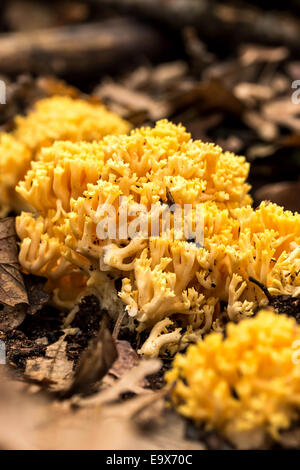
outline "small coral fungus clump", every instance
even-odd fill
[[[236,321],[253,314],[254,310],[267,301],[264,293],[249,280],[250,275],[268,287],[273,295],[282,294],[298,295],[300,287],[300,215],[294,215],[273,204],[263,204],[255,211],[250,205],[249,186],[246,182],[249,166],[244,157],[238,157],[214,145],[192,140],[184,127],[162,120],[155,127],[132,131],[130,135],[107,136],[100,142],[86,143],[56,142],[53,146],[41,149],[39,156],[18,186],[17,192],[33,209],[31,213],[25,211],[17,220],[17,231],[21,240],[20,263],[26,271],[46,277],[58,305],[70,307],[79,296],[88,293],[95,293],[114,316],[123,303],[130,319],[134,320],[139,332],[147,330],[150,334],[140,351],[143,355],[154,356],[167,351],[172,353],[187,342],[194,341],[212,328],[222,328],[224,319]],[[189,222],[195,221],[199,204],[204,209],[204,246],[199,246],[192,237],[178,237],[173,223],[167,237],[162,235],[161,226],[157,235],[134,238],[127,234],[113,233],[107,238],[99,238],[97,228],[108,215],[98,207],[113,207],[117,218],[121,220],[120,196],[126,197],[128,213],[139,203],[147,208],[147,224],[155,215],[164,213],[172,202],[179,206],[190,205]],[[115,286],[117,280],[122,280],[122,289],[117,293]],[[141,226],[146,215],[139,214]],[[171,212],[170,217],[174,223],[175,214]]]
[[[24,206],[24,202],[20,200],[15,191],[15,187],[18,182],[24,175],[30,164],[31,158],[31,152],[23,143],[19,141],[12,135],[4,133],[0,137],[0,217],[4,216],[12,209]]]
[[[215,429],[240,448],[262,446],[268,434],[277,440],[280,431],[286,429],[299,417],[300,403],[300,367],[297,363],[300,334],[300,327],[294,319],[268,311],[261,311],[256,317],[244,320],[237,324],[231,323],[227,324],[227,335],[225,340],[221,333],[214,332],[209,334],[201,341],[189,347],[185,355],[177,354],[174,360],[173,367],[166,375],[167,383],[173,386],[171,390],[172,402],[181,414],[193,420],[199,425],[205,425],[207,430]]]
[[[15,120],[15,130],[10,134],[0,134],[0,217],[12,210],[18,211],[24,207],[24,201],[20,201],[14,190],[17,183],[22,179],[29,168],[31,160],[38,159],[40,148],[49,146],[57,140],[84,141],[98,140],[108,134],[116,134],[127,133],[131,126],[115,114],[110,112],[102,104],[94,104],[78,99],[60,96],[55,96],[37,102],[34,108],[26,117],[18,116]]]

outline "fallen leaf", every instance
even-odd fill
[[[279,132],[278,128],[276,124],[263,117],[262,115],[255,111],[251,110],[244,113],[243,118],[243,122],[251,128],[255,130],[258,135],[265,141],[273,141],[279,136]]]
[[[5,304],[11,307],[14,307],[19,304],[28,304],[28,297],[22,276],[19,269],[18,259],[17,240],[15,229],[15,223],[14,218],[7,218],[0,220],[0,303]]]
[[[144,394],[112,405],[111,401],[116,402],[125,391],[144,380],[149,373],[156,373],[161,365],[159,360],[142,361],[140,366],[124,375],[121,381],[116,382],[109,394],[105,391],[99,394],[95,406],[89,403],[85,406],[86,400],[78,399],[81,406],[74,411],[74,398],[70,401],[50,401],[43,398],[43,394],[35,395],[35,389],[23,383],[12,382],[1,376],[0,381],[0,444],[3,449],[125,449],[131,450],[152,449],[204,449],[202,444],[189,441],[184,438],[184,419],[165,409],[164,402],[165,391],[157,392],[148,391]]]
[[[114,363],[108,373],[118,378],[120,378],[126,373],[139,364],[140,360],[139,356],[136,352],[132,347],[128,341],[122,340],[116,340],[116,346],[118,354],[118,358]]]
[[[176,61],[160,64],[154,68],[151,75],[151,80],[157,85],[161,86],[161,84],[166,85],[170,82],[175,81],[185,76],[188,71],[188,68],[186,63],[182,61]]]
[[[244,110],[244,105],[232,92],[229,88],[225,87],[221,80],[217,79],[209,79],[211,80],[200,82],[187,91],[178,93],[177,96],[173,97],[170,104],[174,110],[171,111],[179,110],[192,104],[199,106],[202,112],[206,112],[209,110],[217,110],[226,111],[231,114],[240,115]]]
[[[23,277],[28,297],[28,304],[27,313],[32,315],[38,312],[43,306],[47,304],[50,299],[51,295],[43,290],[46,280],[43,278],[37,276],[27,275],[23,275]]]
[[[4,331],[8,329],[13,329],[19,327],[23,322],[26,316],[27,308],[23,303],[14,307],[7,306],[9,305],[4,305],[0,312],[0,330]]]
[[[51,391],[62,391],[69,388],[73,377],[73,362],[68,360],[66,352],[67,344],[65,339],[66,335],[62,335],[59,340],[46,348],[45,357],[40,357],[36,359],[29,359],[26,363],[26,367],[24,375],[26,379],[48,386]]]
[[[72,383],[65,395],[70,396],[74,394],[90,392],[93,385],[104,377],[111,367],[114,362],[117,358],[118,354],[115,343],[107,326],[106,316],[103,318],[97,337],[91,340],[86,350],[82,353],[79,364]]]
[[[279,147],[277,145],[271,144],[255,144],[257,145],[253,145],[248,149],[247,154],[248,159],[253,161],[257,158],[265,158],[273,154],[277,151]]]
[[[243,65],[249,66],[254,63],[261,62],[272,62],[277,63],[282,61],[286,59],[290,54],[289,50],[285,47],[268,47],[259,45],[245,44],[240,47],[240,59]]]
[[[137,91],[131,90],[123,86],[123,85],[112,82],[108,82],[103,84],[95,90],[95,94],[104,100],[109,100],[125,107],[130,111],[147,111],[150,119],[154,121],[166,117],[169,113],[167,102],[155,100],[144,93]]]
[[[245,102],[247,105],[252,106],[258,102],[270,100],[274,95],[274,91],[272,87],[266,85],[254,83],[244,82],[240,82],[235,86],[233,91],[235,96],[239,99]]]
[[[291,97],[284,97],[270,102],[265,104],[262,108],[262,112],[264,117],[272,122],[277,123],[285,127],[290,128],[296,132],[300,132],[299,106],[298,106],[292,102]]]
[[[137,394],[153,393],[148,389],[144,389],[141,385],[146,376],[157,373],[161,367],[161,361],[157,359],[149,359],[147,360],[143,360],[135,367],[134,367],[121,377],[119,381],[115,382],[112,386],[90,397],[82,398],[75,401],[81,406],[93,406],[116,401],[122,393],[129,392]]]

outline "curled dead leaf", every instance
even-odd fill
[[[15,230],[15,223],[14,218],[7,218],[0,220],[0,303],[13,307],[19,304],[28,304],[28,298],[23,279],[19,269],[17,245],[17,238]]]
[[[107,326],[107,317],[104,317],[97,337],[91,340],[86,350],[82,354],[81,358],[72,383],[66,393],[66,396],[71,396],[74,394],[90,392],[93,385],[104,377],[118,356],[118,352],[115,343]]]
[[[43,306],[47,304],[50,299],[50,294],[44,291],[45,279],[37,276],[27,275],[23,275],[23,278],[28,298],[28,303],[27,314],[33,315],[37,313]]]

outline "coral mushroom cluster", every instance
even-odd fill
[[[90,103],[83,100],[62,96],[56,96],[38,101],[32,111],[25,117],[19,116],[15,117],[15,129],[9,134],[4,132],[0,137],[0,216],[4,216],[11,210],[19,211],[25,207],[23,202],[16,194],[14,190],[17,183],[23,178],[30,166],[30,161],[37,159],[41,148],[49,146],[58,140],[81,141],[91,141],[98,140],[108,134],[120,134],[129,132],[130,125],[115,114],[110,112],[101,104]]]
[[[171,192],[176,204],[185,204],[210,203],[214,214],[218,214],[218,209],[239,207],[251,201],[248,195],[249,185],[245,182],[249,167],[244,158],[228,153],[213,145],[191,140],[190,136],[182,126],[177,126],[162,120],[154,129],[147,128],[131,132],[130,136],[108,136],[98,143],[85,143],[57,142],[52,146],[41,150],[38,161],[33,162],[31,168],[17,188],[18,193],[35,209],[35,213],[23,213],[17,221],[17,230],[22,241],[20,255],[21,264],[27,271],[46,276],[58,288],[62,278],[81,271],[88,281],[88,288],[94,287],[100,296],[106,291],[103,279],[123,277],[129,275],[138,277],[139,266],[149,262],[146,257],[153,256],[148,277],[150,291],[153,274],[151,269],[155,268],[157,284],[152,294],[163,306],[156,316],[145,313],[137,306],[137,320],[147,327],[166,316],[169,308],[168,297],[173,297],[173,312],[186,311],[186,301],[182,301],[187,285],[192,278],[193,267],[188,263],[185,270],[189,276],[185,275],[180,257],[196,256],[195,244],[158,238],[134,239],[111,239],[102,241],[97,238],[96,229],[101,218],[97,213],[98,205],[111,204],[118,210],[119,196],[127,196],[129,205],[142,202],[149,210],[152,204],[161,211],[165,205],[167,191]],[[159,263],[168,264],[166,254],[171,250],[176,251],[177,265],[172,275],[177,292],[164,295],[160,286],[165,276]],[[132,303],[128,292],[130,280],[126,277],[121,296],[125,303]],[[194,290],[195,303],[204,303],[205,297]],[[145,294],[144,303],[149,303]]]
[[[261,447],[268,435],[277,440],[280,431],[289,428],[292,422],[298,418],[300,406],[300,374],[299,361],[300,327],[294,319],[265,310],[260,312],[256,317],[246,319],[237,324],[229,323],[226,330],[226,339],[221,333],[212,332],[196,344],[189,347],[185,355],[177,354],[172,369],[166,373],[166,381],[172,386],[171,393],[172,402],[181,414],[192,419],[199,425],[204,425],[208,430],[216,429],[238,447]]]
[[[193,140],[183,127],[163,120],[154,127],[132,131],[130,135],[106,136],[101,142],[85,143],[57,142],[52,146],[41,150],[38,161],[33,162],[30,169],[16,190],[36,212],[22,214],[17,220],[17,230],[21,240],[20,261],[26,271],[46,277],[57,304],[70,307],[77,296],[89,292],[96,294],[104,306],[115,315],[121,307],[121,299],[130,318],[136,321],[138,331],[152,331],[139,352],[149,356],[155,356],[166,351],[173,352],[187,342],[194,341],[212,328],[220,329],[225,318],[236,321],[253,314],[255,309],[266,302],[263,292],[249,280],[249,275],[268,287],[271,293],[298,295],[300,287],[299,269],[300,265],[300,215],[290,213],[275,205],[263,203],[256,211],[250,205],[249,186],[246,182],[249,167],[244,158],[225,152],[215,145]],[[97,228],[107,214],[99,212],[98,207],[113,207],[116,217],[120,219],[120,196],[126,197],[128,213],[137,203],[145,206],[148,212],[147,225],[154,213],[163,213],[170,203],[169,199],[181,207],[185,204],[191,204],[190,218],[193,226],[199,204],[204,210],[203,243],[200,247],[192,237],[177,237],[173,223],[167,236],[140,236],[135,238],[117,233],[103,240],[98,237]],[[115,280],[122,278],[122,290],[116,293]]]

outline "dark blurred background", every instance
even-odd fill
[[[250,178],[256,203],[263,199],[270,199],[300,212],[300,92],[300,81],[300,37],[300,0],[261,2],[202,0],[66,0],[60,1],[0,0],[0,78],[7,84],[7,104],[0,106],[0,123],[3,130],[11,128],[16,113],[24,113],[39,97],[60,93],[83,96],[90,95],[105,102],[110,108],[128,119],[137,127],[165,117],[184,124],[194,137],[216,142],[226,150],[245,155],[252,164]]]

